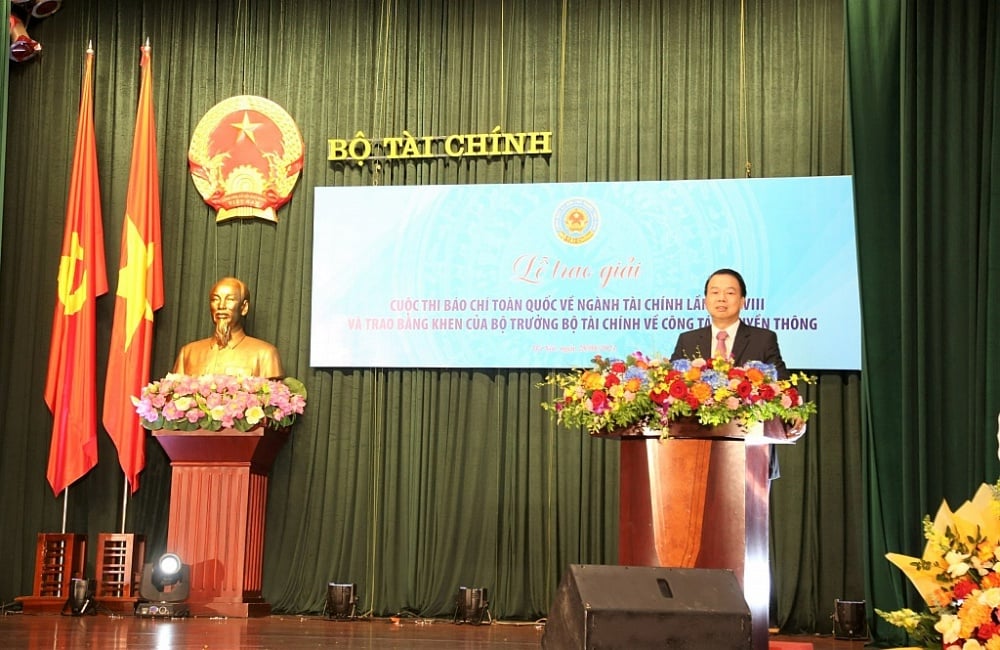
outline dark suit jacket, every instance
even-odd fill
[[[782,359],[775,332],[763,328],[751,326],[741,321],[732,346],[732,355],[736,365],[742,365],[750,361],[759,361],[775,365],[779,379],[788,379],[789,373]],[[711,325],[681,333],[678,338],[676,346],[670,360],[703,357],[707,359],[711,357],[716,343],[712,338]]]
[[[790,375],[782,359],[775,332],[767,329],[748,325],[741,320],[732,348],[732,356],[736,365],[742,365],[750,361],[758,361],[775,365],[779,379],[787,379]],[[681,333],[678,338],[671,360],[702,357],[707,359],[711,357],[715,344],[713,339],[711,325]],[[776,445],[771,446],[769,473],[772,480],[780,477],[780,470],[776,453]]]

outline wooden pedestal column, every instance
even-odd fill
[[[621,565],[724,569],[732,570],[741,586],[752,616],[753,650],[767,649],[770,588],[769,555],[769,469],[770,443],[784,438],[784,426],[778,420],[748,434],[733,426],[711,428],[689,425],[672,427],[671,438],[621,436],[619,559]]]
[[[166,550],[178,554],[191,568],[191,590],[187,603],[192,615],[217,615],[233,617],[267,616],[272,609],[262,596],[263,545],[269,471],[277,454],[287,439],[288,431],[259,427],[246,433],[233,430],[180,432],[176,431],[158,431],[153,434],[171,459],[172,473],[171,497]]]

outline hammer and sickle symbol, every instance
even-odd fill
[[[80,245],[78,233],[73,232],[71,236],[69,255],[61,256],[58,277],[58,297],[64,308],[64,315],[72,315],[81,310],[87,298],[87,274],[85,269],[82,274],[79,285],[74,288],[73,283],[76,273],[76,264],[84,260],[84,249]]]

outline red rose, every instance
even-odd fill
[[[775,396],[775,391],[772,385],[766,384],[760,387],[759,394],[760,399],[767,401],[772,400]]]
[[[678,399],[682,399],[686,398],[688,394],[688,390],[687,386],[683,381],[678,379],[670,383],[669,388],[669,392],[671,396]]]
[[[694,395],[688,395],[686,399],[687,404],[693,409],[695,410],[699,408],[700,404],[699,400]]]
[[[593,393],[591,397],[592,411],[597,414],[603,413],[607,408],[608,402],[606,392],[599,390]]]
[[[801,403],[801,399],[796,388],[794,387],[789,387],[785,392],[791,401],[792,406],[799,406]]]
[[[661,405],[665,404],[669,396],[669,393],[657,389],[650,392],[650,400],[656,404]]]
[[[607,389],[613,386],[621,383],[619,376],[615,374],[610,374],[606,376],[604,384]]]
[[[611,368],[612,372],[617,373],[624,373],[626,370],[626,365],[623,361],[619,361],[612,363]]]
[[[748,398],[751,395],[753,388],[752,384],[748,381],[744,381],[746,380],[740,382],[736,388],[736,391],[739,396],[744,399]]]
[[[741,379],[745,377],[745,372],[743,368],[739,367],[734,367],[729,370],[728,377],[730,379]]]

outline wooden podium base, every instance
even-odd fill
[[[722,437],[718,429],[708,434],[692,427],[693,436],[688,438],[621,437],[620,478],[619,561],[621,565],[716,569],[732,570],[738,580],[751,613],[753,650],[767,650],[768,643],[770,583],[769,560],[769,471],[770,445],[763,435],[754,440]]]

